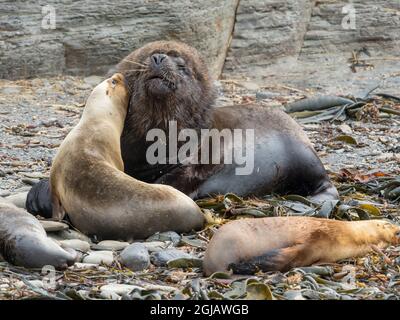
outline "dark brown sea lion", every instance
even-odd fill
[[[308,266],[315,263],[334,262],[342,259],[364,255],[373,250],[391,245],[400,245],[400,227],[389,222],[375,220],[350,222],[307,217],[270,217],[272,218],[244,219],[234,221],[222,226],[212,238],[208,245],[203,262],[203,269],[206,276],[218,271],[226,271],[231,268],[235,274],[252,274],[259,270],[264,271],[286,271],[295,267]]]
[[[311,196],[315,200],[336,199],[338,194],[328,177],[323,166],[306,135],[295,121],[282,111],[253,105],[246,105],[218,108],[214,108],[216,96],[214,87],[205,64],[195,49],[182,43],[167,41],[158,41],[146,45],[130,54],[117,65],[116,70],[125,75],[131,92],[130,106],[121,140],[122,154],[126,172],[140,180],[168,184],[173,186],[194,198],[198,198],[213,194],[235,193],[241,196],[254,195],[263,195],[271,193],[295,193],[306,196]],[[255,133],[254,160],[254,171],[247,175],[235,175],[238,165],[210,164],[189,165],[175,164],[166,164],[150,165],[145,158],[146,150],[151,142],[146,142],[146,134],[150,129],[158,128],[168,132],[168,123],[171,119],[176,121],[178,130],[188,128],[200,130],[204,128],[214,128],[219,130],[254,129]]]
[[[78,124],[67,136],[62,143],[52,164],[50,175],[50,186],[52,198],[53,218],[63,218],[66,211],[73,225],[85,234],[92,235],[105,239],[121,239],[130,241],[134,239],[142,239],[155,233],[170,230],[181,232],[186,232],[203,227],[204,218],[198,206],[187,196],[181,192],[169,186],[164,185],[150,184],[134,179],[123,172],[124,168],[120,150],[120,139],[128,107],[128,101],[129,97],[124,78],[121,74],[116,74],[110,78],[105,80],[94,89],[88,99],[81,118]]]
[[[265,108],[255,105],[240,105],[229,107],[214,108],[216,97],[214,85],[204,62],[195,49],[183,43],[168,41],[156,41],[148,44],[134,51],[119,63],[114,70],[123,73],[126,78],[131,96],[128,113],[121,139],[121,151],[126,173],[139,180],[150,183],[158,183],[170,185],[195,199],[214,194],[235,193],[241,196],[255,195],[259,196],[272,193],[286,194],[293,193],[308,196],[317,201],[339,198],[337,191],[329,179],[321,162],[307,137],[298,124],[284,112],[273,108]],[[172,120],[176,121],[178,130],[188,128],[197,130],[214,128],[219,130],[254,129],[255,138],[254,153],[254,169],[249,175],[236,175],[236,169],[241,166],[237,163],[229,164],[193,164],[171,163],[174,155],[167,155],[165,163],[149,164],[146,158],[146,151],[153,142],[146,141],[146,135],[152,129],[156,128],[164,130],[168,136],[169,130],[168,123]],[[33,187],[28,195],[27,204],[28,211],[36,214],[49,215],[48,183],[45,181]],[[234,145],[229,145],[230,152],[235,150]],[[165,142],[168,147],[170,143],[167,137]]]
[[[76,257],[76,253],[72,252],[68,252],[60,247],[53,239],[47,237],[46,233],[39,221],[25,210],[18,208],[14,205],[5,201],[0,198],[0,255],[7,261],[15,265],[30,268],[41,268],[46,265],[50,265],[58,269],[64,269],[75,262]]]

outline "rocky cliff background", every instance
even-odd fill
[[[180,40],[186,42],[200,50],[209,63],[211,71],[215,77],[225,79],[244,78],[259,84],[282,84],[300,87],[312,87],[318,90],[340,93],[347,93],[352,90],[360,94],[378,85],[389,90],[399,87],[400,81],[400,0],[357,0],[351,1],[319,0],[221,0],[217,1],[173,0],[156,1],[146,0],[97,1],[93,0],[33,1],[7,0],[0,3],[0,79],[18,79],[66,74],[79,75],[102,75],[125,55],[149,41],[164,39]],[[45,6],[55,9],[55,29],[48,28],[48,11]]]

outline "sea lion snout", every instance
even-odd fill
[[[389,242],[393,245],[400,245],[400,226],[393,224],[391,224],[390,227],[390,235],[391,241]]]
[[[163,62],[167,57],[167,55],[158,53],[156,53],[151,56],[151,63],[154,68],[159,68]]]
[[[399,245],[400,243],[400,226],[388,221],[377,221],[378,232],[379,232],[382,239],[385,242],[392,245]]]

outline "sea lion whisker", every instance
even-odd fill
[[[142,64],[144,63],[140,63],[126,58],[122,60],[125,61],[126,61],[130,63],[138,65],[144,67],[148,67],[148,64],[146,63]]]
[[[146,69],[127,69],[129,70],[125,70],[125,72],[144,72],[149,70]]]

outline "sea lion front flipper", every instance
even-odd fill
[[[52,207],[53,209],[52,214],[52,218],[58,220],[62,220],[65,216],[66,213],[65,210],[61,204],[61,203],[58,197],[54,194],[52,194]]]
[[[326,182],[322,188],[317,190],[314,194],[309,197],[310,200],[314,202],[321,203],[325,201],[335,200],[339,200],[339,195],[337,189],[332,185],[330,181],[326,181]]]
[[[293,267],[297,267],[297,260],[299,253],[303,248],[303,245],[295,245],[295,246],[278,249],[271,250],[262,255],[254,257],[250,259],[245,261],[241,261],[237,263],[231,263],[228,267],[228,269],[232,269],[233,273],[238,274],[253,274],[259,271],[267,272],[270,271],[286,271]]]

